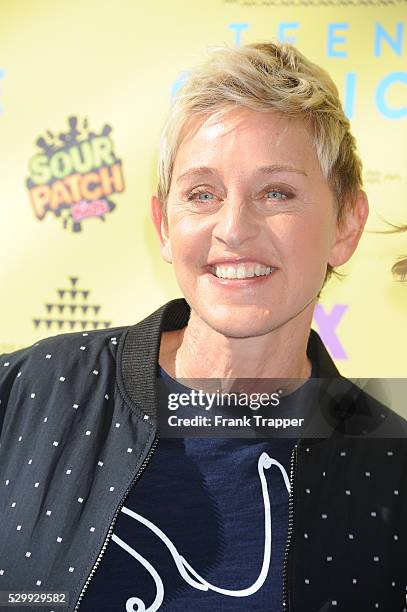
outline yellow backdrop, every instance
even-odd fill
[[[406,147],[407,126],[405,4],[396,0],[384,6],[379,2],[308,1],[156,0],[149,2],[129,0],[2,0],[0,8],[0,143],[2,236],[0,353],[11,351],[57,333],[134,323],[169,299],[180,295],[170,266],[161,261],[149,214],[149,198],[155,187],[156,145],[171,99],[186,70],[204,57],[208,46],[224,43],[232,45],[269,39],[285,39],[295,43],[311,59],[326,68],[337,83],[364,161],[364,179],[371,206],[370,218],[358,252],[344,269],[346,279],[330,281],[323,293],[314,322],[342,373],[352,377],[404,377],[406,373],[407,329],[406,320],[407,286],[393,279],[390,270],[396,258],[406,252],[405,235],[374,233],[387,228],[385,221],[398,223],[407,222]]]

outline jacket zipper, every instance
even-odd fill
[[[152,445],[147,455],[134,478],[126,490],[114,515],[104,542],[102,547],[89,575],[82,589],[73,612],[78,612],[79,607],[90,582],[93,577],[106,549],[114,528],[115,523],[127,496],[130,491],[143,472],[151,458],[159,442],[159,438],[155,437]]]
[[[297,457],[297,450],[301,441],[300,439],[294,446],[291,454],[290,473],[290,491],[289,502],[288,525],[288,531],[284,556],[283,571],[283,612],[288,612],[289,610],[288,603],[289,605],[288,590],[288,558],[292,535],[294,515],[294,480]]]

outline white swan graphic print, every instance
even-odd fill
[[[264,508],[264,551],[262,567],[258,576],[254,583],[248,587],[237,590],[224,589],[208,582],[194,570],[188,562],[178,551],[176,547],[161,529],[149,520],[137,513],[123,506],[121,511],[144,525],[160,538],[169,550],[179,573],[186,583],[196,589],[203,591],[211,590],[229,597],[245,597],[253,594],[261,588],[265,581],[269,570],[271,553],[271,518],[270,499],[264,471],[269,469],[274,465],[280,470],[288,495],[290,491],[290,484],[288,475],[283,465],[271,457],[264,451],[258,459],[258,472],[261,485]],[[138,596],[130,597],[126,603],[126,612],[156,612],[161,606],[164,599],[164,585],[159,574],[149,561],[115,534],[112,534],[112,540],[143,565],[154,581],[156,589],[156,595],[154,600],[148,607]]]

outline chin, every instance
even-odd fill
[[[202,312],[202,318],[208,326],[226,337],[235,338],[244,338],[260,336],[268,333],[277,327],[278,325],[272,316],[269,310],[252,307],[234,307],[217,307],[209,312]]]

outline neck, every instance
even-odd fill
[[[313,309],[307,309],[280,327],[260,336],[239,338],[225,336],[210,327],[192,310],[188,324],[184,329],[162,333],[159,363],[172,377],[189,379],[200,378],[281,378],[304,379],[309,378],[311,371],[311,364],[306,354]]]

